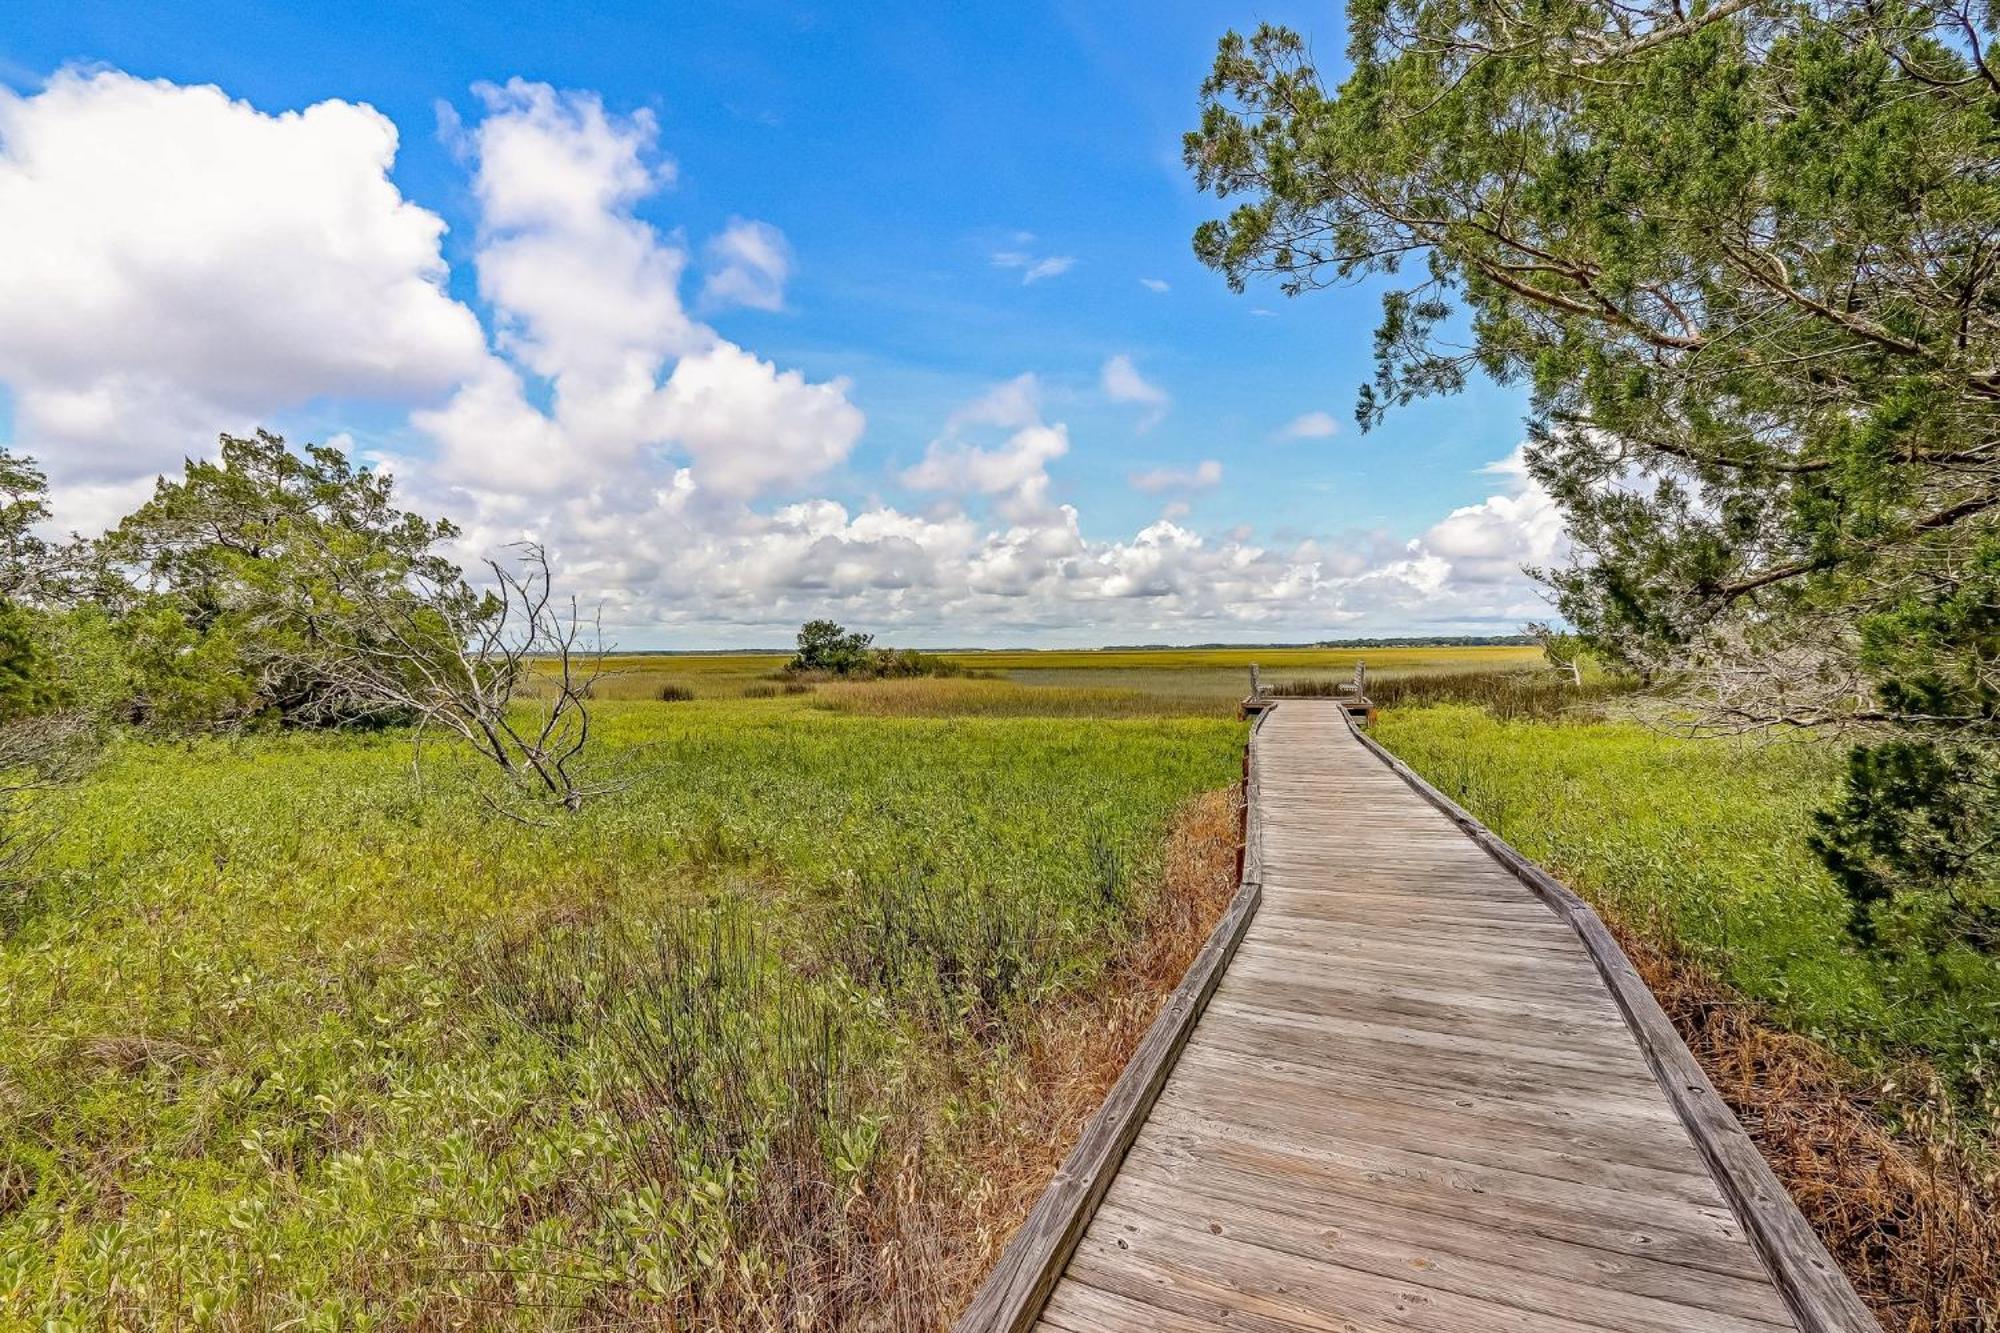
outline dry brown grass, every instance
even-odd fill
[[[969,1300],[1122,1070],[1165,999],[1181,979],[1235,891],[1239,798],[1235,790],[1199,796],[1180,811],[1170,836],[1161,884],[1100,988],[1041,1009],[1004,1084],[991,1089],[982,1114],[951,1124],[931,1124],[906,1152],[883,1242],[885,1267],[898,1293],[890,1307],[876,1309],[886,1329],[944,1329]]]
[[[1777,1029],[1759,1009],[1688,960],[1613,921],[1624,948],[1693,1052],[1865,1301],[1890,1333],[1967,1333],[2000,1328],[2000,1144],[1976,1142],[1950,1115],[1949,1102],[1928,1072],[1918,1068],[1881,1082],[1866,1080],[1813,1040]]]

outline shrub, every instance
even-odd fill
[[[871,648],[874,636],[850,631],[830,620],[814,620],[803,625],[797,637],[798,653],[778,674],[787,680],[810,679],[874,680],[963,675],[965,670],[954,662],[915,649]]]
[[[657,693],[658,700],[664,702],[691,702],[695,697],[694,691],[686,685],[675,683],[661,685]]]

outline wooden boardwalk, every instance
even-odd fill
[[[1583,928],[1564,917],[1354,734],[1339,705],[1298,700],[1274,708],[1260,726],[1249,868],[1262,887],[1230,949],[1212,957],[1211,996],[1147,1090],[1099,1115],[1131,1119],[1127,1135],[1095,1124],[1109,1149],[1059,1183],[1014,1247],[1029,1252],[1070,1213],[1069,1233],[1048,1248],[1037,1291],[1017,1272],[989,1282],[1027,1294],[1011,1303],[985,1292],[959,1328],[1030,1327],[1064,1333],[1418,1330],[1469,1333],[1875,1328],[1770,1180],[1729,1181],[1747,1142],[1723,1109],[1725,1151],[1706,1141],[1700,1073],[1661,1084],[1658,1032],[1633,1019],[1622,972],[1611,983]],[[1779,1271],[1796,1260],[1808,1265],[1803,1281]]]

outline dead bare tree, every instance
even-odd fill
[[[546,548],[528,541],[513,547],[514,560],[488,559],[492,588],[476,591],[452,570],[421,571],[389,587],[371,579],[342,579],[339,560],[330,561],[329,576],[341,593],[339,614],[328,617],[310,653],[329,684],[380,714],[410,718],[417,727],[419,754],[425,733],[437,728],[459,739],[504,775],[508,790],[504,799],[487,798],[497,811],[521,819],[520,802],[574,811],[610,785],[587,780],[585,755],[591,739],[589,700],[608,653],[596,618],[585,619],[575,599],[556,596]]]
[[[448,727],[511,778],[570,812],[609,787],[584,781],[579,771],[592,732],[588,706],[594,683],[605,675],[606,649],[596,617],[585,623],[574,595],[563,604],[555,598],[546,550],[538,544],[522,543],[514,568],[494,559],[487,561],[498,591],[469,626],[469,638],[428,692],[413,700],[426,722]],[[523,685],[532,682],[531,707],[519,707]]]

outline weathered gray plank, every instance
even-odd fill
[[[1803,1329],[1877,1333],[1879,1326],[1701,1069],[1622,950],[1592,908],[1494,834],[1347,721],[1351,735],[1545,901],[1574,928],[1627,1019],[1664,1092],[1675,1107]]]
[[[1798,1239],[1756,1213],[1790,1201],[1725,1178],[1744,1167],[1712,1114],[1663,1043],[1691,1056],[1621,988],[1638,980],[1606,964],[1608,935],[1586,908],[1367,742],[1337,706],[1292,700],[1258,714],[1244,878],[1261,885],[1261,902],[1168,1073],[1149,1091],[1141,1124],[1124,1105],[1128,1133],[1094,1192],[1057,1181],[1071,1208],[1066,1228],[1041,1227],[1042,1282],[1019,1283],[1010,1323],[961,1321],[960,1328],[1083,1330],[1295,1330],[1566,1333],[1873,1329],[1853,1295],[1777,1275]]]

